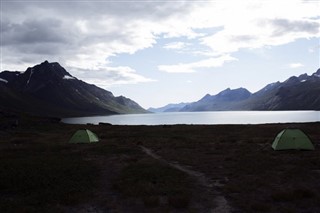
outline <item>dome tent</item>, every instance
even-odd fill
[[[87,129],[83,129],[81,130],[77,130],[73,135],[69,141],[69,143],[90,143],[99,142],[99,140],[96,134],[91,131]]]
[[[278,133],[278,134],[272,144],[272,148],[275,150],[287,150],[291,149],[302,150],[314,150],[314,146],[309,138],[304,132],[299,129],[285,129]]]

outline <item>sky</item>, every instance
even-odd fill
[[[320,66],[320,0],[251,0],[211,0],[207,1],[175,0],[117,0],[111,1],[95,0],[91,1],[61,0],[50,1],[10,0],[1,0],[0,70],[23,71],[46,60],[50,62],[59,62],[71,74],[77,78],[96,85],[110,91],[116,96],[122,95],[132,99],[145,108],[163,106],[169,103],[192,102],[198,100],[207,94],[213,95],[227,88],[235,89],[241,87],[247,88],[251,92],[255,92],[270,83],[284,80],[304,73],[313,74]]]

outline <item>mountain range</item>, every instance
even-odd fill
[[[185,103],[181,102],[183,103],[173,104],[169,104],[159,108],[148,108],[148,111],[157,113],[160,112],[177,112],[179,111],[184,107],[189,104],[191,103]]]
[[[208,94],[199,100],[188,104],[182,105],[170,104],[160,108],[153,108],[147,109],[153,112],[161,112],[178,111],[183,112],[206,111],[240,110],[320,110],[320,69],[311,75],[303,74],[297,77],[293,76],[283,82],[277,82],[269,84],[260,90],[254,93],[249,92],[246,88],[231,89],[229,88],[215,95]]]
[[[148,111],[144,109],[132,100],[123,96],[115,97],[111,92],[80,80],[70,74],[57,62],[50,63],[47,61],[29,68],[24,72],[12,71],[6,71],[0,72],[0,110],[18,111],[38,115],[64,117],[79,116],[102,115],[133,113],[147,113]],[[152,112],[182,112],[205,111],[240,110],[320,110],[320,68],[316,72],[311,75],[303,74],[297,77],[293,76],[283,82],[277,82],[269,84],[257,92],[253,93],[244,88],[232,89],[229,88],[214,95],[207,94],[200,100],[190,103],[169,104],[160,108],[149,108],[148,110]]]
[[[7,110],[24,112],[36,115],[55,116],[61,117],[99,115],[103,115],[129,113],[144,113],[148,112],[132,100],[123,96],[115,97],[111,92],[80,80],[70,74],[57,62],[51,63],[46,61],[42,63],[29,68],[24,72],[20,72],[4,71],[0,73],[0,110]]]

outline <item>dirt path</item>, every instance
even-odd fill
[[[198,184],[199,184],[212,192],[213,191],[216,195],[214,201],[216,205],[216,207],[209,212],[218,213],[227,213],[231,212],[231,208],[228,204],[227,199],[226,201],[225,197],[220,194],[215,190],[214,189],[215,186],[220,186],[220,183],[216,181],[214,182],[212,181],[208,178],[202,173],[197,171],[195,171],[182,165],[177,162],[171,162],[164,159],[160,156],[156,154],[150,149],[143,146],[140,146],[143,152],[150,156],[151,157],[164,163],[191,176],[197,180]]]

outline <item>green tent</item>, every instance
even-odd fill
[[[314,147],[312,143],[308,137],[304,132],[299,129],[284,129],[277,135],[271,147],[275,150],[286,150],[290,149],[303,150],[314,150]]]
[[[91,131],[87,129],[82,129],[84,130],[79,130],[73,134],[73,135],[69,141],[69,143],[89,143],[98,142],[99,140],[96,134]]]

